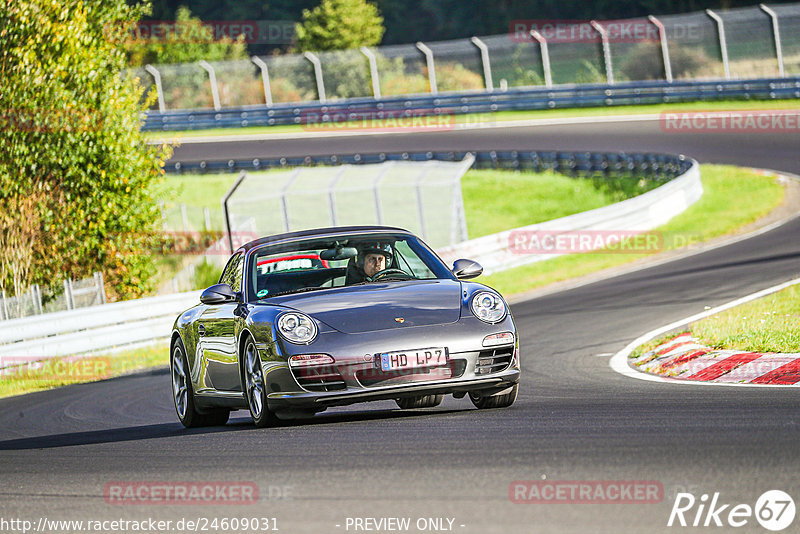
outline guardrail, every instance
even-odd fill
[[[474,152],[475,160],[473,167],[478,169],[495,168],[540,172],[549,170],[571,175],[603,173],[613,175],[641,173],[650,176],[663,176],[671,178],[685,171],[691,163],[681,156],[650,153],[639,153],[611,152],[607,153],[576,151],[571,152],[512,150],[487,150]],[[365,164],[392,161],[426,161],[431,160],[462,161],[468,151],[429,152],[387,152],[319,155],[314,156],[280,157],[213,161],[175,162],[165,167],[167,173],[203,173],[269,170],[269,169],[314,165]]]
[[[13,357],[37,358],[41,359],[94,352],[104,349],[134,347],[162,340],[168,339],[174,321],[179,313],[199,302],[200,291],[139,299],[84,308],[77,310],[57,312],[40,316],[4,321],[0,330],[0,367],[14,363]]]
[[[544,87],[513,88],[503,92],[478,91],[381,98],[355,98],[322,104],[318,102],[233,107],[219,110],[205,109],[166,111],[149,111],[144,116],[143,131],[172,131],[253,126],[300,125],[313,131],[338,122],[357,120],[372,121],[442,115],[454,115],[503,111],[569,108],[686,102],[729,99],[783,99],[800,98],[800,77],[757,79],[690,81],[650,81]]]

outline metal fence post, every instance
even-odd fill
[[[781,77],[785,77],[784,61],[783,58],[778,17],[774,10],[762,3],[758,6],[771,18],[774,40],[779,70],[779,74]]]
[[[206,232],[210,232],[212,229],[210,210],[206,205],[203,209],[205,230]]]
[[[433,51],[422,42],[417,42],[416,47],[425,55],[426,59],[430,89],[430,94],[438,94],[438,90]]]
[[[64,285],[65,293],[64,292],[67,310],[71,310],[75,308],[74,300],[72,293],[72,283],[70,278],[66,277],[64,281]]]
[[[614,83],[612,60],[611,59],[610,45],[607,32],[597,21],[593,20],[589,23],[600,35],[601,37],[605,66],[607,81],[609,85],[613,85]]]
[[[541,52],[543,70],[545,78],[545,86],[549,88],[552,87],[552,79],[548,45],[546,39],[536,30],[531,29],[530,34],[539,44]]]
[[[162,114],[166,110],[160,73],[156,68],[149,64],[148,64],[143,67],[147,72],[153,76],[156,88],[159,110]]]
[[[272,98],[270,81],[268,69],[267,65],[260,57],[256,56],[252,56],[250,60],[254,63],[260,68],[264,90],[265,100],[266,105],[269,107],[273,106],[273,102]]]
[[[217,81],[214,68],[206,60],[201,60],[197,63],[208,73],[211,86],[214,109],[218,111],[221,109]]]
[[[285,232],[290,232],[290,222],[288,210],[287,194],[288,190],[298,177],[302,170],[302,167],[299,167],[293,171],[280,191],[281,197],[282,214],[284,229]]]
[[[180,208],[182,221],[183,230],[184,232],[188,232],[190,227],[189,220],[188,222],[187,208],[185,204],[180,204]]]
[[[424,164],[426,168],[419,174],[415,184],[415,194],[421,233],[424,240],[428,240],[428,236],[422,196],[422,183],[429,173],[431,166],[435,165],[435,161],[428,161]]]
[[[394,165],[394,161],[390,161],[383,164],[384,167],[373,180],[373,197],[377,222],[378,226],[383,224],[383,215],[381,206],[379,189],[380,183],[385,176]]]
[[[229,249],[232,255],[234,251],[232,231],[228,207],[228,200],[235,192],[247,176],[246,171],[242,170],[237,178],[226,193],[221,200],[221,202],[226,230],[228,238]]]
[[[304,52],[303,56],[311,62],[314,68],[319,100],[322,104],[326,102],[326,96],[322,72],[321,63],[318,57],[311,52]]]
[[[99,271],[94,273],[95,281],[97,285],[98,293],[100,304],[106,304],[107,300],[104,285],[104,280],[102,272]]]
[[[343,165],[334,176],[328,186],[328,193],[329,209],[331,220],[331,226],[338,226],[336,211],[335,194],[335,189],[341,179],[348,169],[348,165]]]
[[[365,46],[359,47],[363,55],[365,55],[368,60],[372,85],[373,95],[375,99],[381,98],[381,93],[379,75],[376,58],[373,52]]]
[[[480,50],[486,88],[487,92],[493,92],[493,83],[489,52],[488,48],[484,42],[477,37],[473,36],[470,40]]]
[[[706,13],[716,22],[718,29],[719,39],[723,64],[726,79],[730,79],[731,77],[727,47],[723,19],[710,9],[706,9]]]
[[[663,60],[665,72],[665,77],[667,82],[671,83],[673,79],[668,43],[666,32],[663,24],[655,17],[649,14],[648,18],[657,28],[659,32]]]

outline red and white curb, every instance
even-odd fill
[[[681,380],[690,380],[719,383],[735,383],[794,385],[800,382],[800,353],[794,354],[761,353],[730,350],[716,350],[700,344],[688,333],[684,333],[660,345],[651,351],[631,360],[630,363],[642,371],[657,375],[667,376]]]
[[[800,388],[800,354],[773,354],[747,353],[739,351],[719,351],[700,345],[688,334],[674,338],[653,351],[635,359],[628,357],[636,348],[653,339],[710,316],[800,283],[799,278],[749,295],[664,326],[641,336],[611,357],[610,365],[613,370],[628,377],[648,381],[702,385],[712,385],[750,387],[769,387],[778,385]],[[635,366],[636,361],[642,363],[640,367]],[[652,368],[653,372],[645,372]]]

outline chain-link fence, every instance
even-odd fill
[[[710,10],[678,15],[609,21],[514,21],[508,34],[438,42],[397,45],[342,51],[251,58],[253,60],[150,66],[129,71],[128,76],[136,76],[146,84],[154,83],[159,96],[152,109],[166,110],[267,105],[313,101],[323,102],[354,98],[484,90],[493,91],[529,86],[653,80],[775,77],[800,73],[800,3],[770,7],[766,5],[715,12]]]
[[[462,161],[450,162],[432,160],[424,162],[393,161],[375,164],[307,167],[264,173],[246,174],[227,200],[231,236],[248,236],[267,235],[320,227],[360,225],[383,225],[403,227],[419,235],[434,247],[454,244],[467,239],[465,218],[460,180],[473,163],[475,157],[470,154]]]
[[[39,285],[34,285],[24,293],[13,296],[7,295],[5,291],[0,291],[0,320],[5,320],[26,317],[40,314],[92,306],[106,303],[106,297],[102,273],[98,272],[91,278],[79,280],[64,279],[63,290],[42,289]]]

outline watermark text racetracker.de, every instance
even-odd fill
[[[688,112],[665,112],[660,114],[659,123],[662,131],[675,134],[686,133],[789,133],[800,134],[800,110],[748,110],[744,111],[710,111]]]
[[[656,481],[621,480],[518,480],[511,483],[509,487],[509,499],[516,504],[654,504],[659,503],[663,500],[664,492],[663,483]]]

